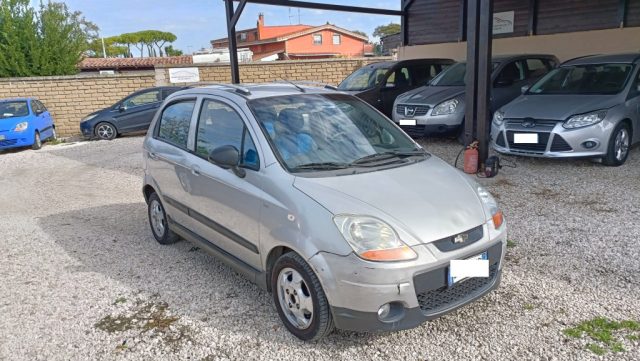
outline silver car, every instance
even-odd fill
[[[323,88],[284,84],[267,84],[242,87],[227,85],[211,86],[180,91],[170,96],[159,110],[144,142],[144,195],[147,202],[151,230],[158,243],[169,244],[182,238],[194,242],[272,294],[278,313],[287,329],[302,340],[313,340],[327,335],[334,328],[367,331],[407,329],[444,314],[485,295],[499,284],[506,243],[506,224],[500,209],[490,194],[473,180],[426,151],[374,108],[353,96]]]
[[[601,157],[604,164],[614,166],[622,165],[628,157],[630,146],[640,141],[640,54],[590,56],[571,60],[551,72],[527,90],[518,98],[495,113],[492,124],[492,146],[500,153],[541,157],[565,158],[570,157]]]
[[[465,113],[465,87],[466,63],[462,62],[451,66],[435,77],[427,86],[421,87],[403,94],[397,97],[393,109],[393,120],[412,136],[419,137],[429,133],[443,133],[457,131],[461,137]],[[492,59],[491,90],[490,106],[493,111],[506,104],[519,96],[524,85],[530,85],[556,66],[558,62],[556,56],[540,54],[528,54],[526,55],[505,55],[497,56]]]

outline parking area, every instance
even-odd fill
[[[613,327],[608,341],[590,332],[575,332],[578,325],[592,325],[599,316],[616,321],[640,320],[640,290],[637,272],[640,267],[640,181],[640,152],[635,148],[624,166],[613,169],[585,160],[560,161],[518,158],[505,159],[517,168],[504,168],[497,178],[479,180],[499,199],[509,222],[509,244],[501,287],[486,297],[455,312],[411,330],[393,333],[367,334],[338,331],[316,343],[302,343],[283,328],[270,295],[186,241],[163,247],[154,240],[147,222],[146,206],[141,193],[141,136],[114,140],[45,146],[42,150],[11,152],[0,156],[0,200],[0,227],[4,236],[0,245],[0,359],[59,360],[118,359],[268,359],[367,360],[408,359],[598,359],[598,352],[611,359],[640,359],[640,331],[632,321]],[[428,150],[452,164],[460,147],[455,141],[440,138],[422,140]]]

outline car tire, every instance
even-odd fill
[[[52,140],[53,141],[57,140],[57,135],[55,127],[52,128],[52,133],[48,140]]]
[[[107,140],[112,140],[116,138],[118,134],[116,127],[111,124],[106,122],[102,122],[98,124],[97,124],[95,128],[95,136],[100,139]]]
[[[331,333],[334,327],[332,315],[328,301],[318,278],[312,269],[301,256],[294,252],[282,254],[276,261],[271,274],[271,290],[278,314],[287,329],[294,335],[304,341],[311,341],[320,339]]]
[[[180,237],[172,231],[169,227],[168,219],[163,205],[157,193],[152,193],[149,198],[148,203],[148,209],[149,223],[154,237],[158,243],[165,245],[176,243],[180,240]]]
[[[36,130],[34,137],[34,142],[32,145],[32,149],[34,150],[38,150],[42,148],[42,139],[41,141],[40,133],[37,131]]]
[[[631,137],[630,127],[627,123],[621,122],[613,130],[608,146],[607,154],[603,159],[603,163],[608,166],[620,166],[625,163],[628,157],[630,147]]]

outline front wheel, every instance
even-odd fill
[[[281,256],[276,262],[271,275],[271,287],[274,300],[279,315],[286,328],[299,339],[306,341],[321,339],[333,331],[333,321],[328,301],[319,280],[311,268],[300,255],[290,252]]]
[[[164,245],[175,243],[181,238],[169,229],[168,219],[164,208],[157,193],[153,193],[149,198],[148,205],[148,212],[149,220],[153,235],[157,242]]]
[[[42,148],[42,141],[40,135],[40,133],[36,131],[34,137],[34,142],[32,145],[32,149],[34,150],[38,150]]]
[[[104,122],[98,124],[95,129],[95,135],[99,138],[105,140],[111,140],[117,137],[117,131],[116,129],[113,125],[109,123]]]
[[[629,127],[627,123],[619,123],[613,131],[609,142],[607,154],[603,160],[603,164],[610,166],[619,166],[625,163],[629,153],[630,141],[631,135]]]

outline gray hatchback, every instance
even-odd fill
[[[622,165],[628,157],[630,146],[640,141],[640,53],[628,54],[591,56],[570,60],[541,79],[517,99],[495,112],[492,127],[492,145],[499,153],[556,158],[579,157],[600,157],[606,165],[617,166]]]
[[[382,114],[354,96],[326,89],[288,84],[265,84],[240,86],[223,85],[189,89],[172,94],[157,113],[144,143],[144,191],[152,231],[156,240],[165,245],[183,238],[199,245],[272,294],[278,313],[287,329],[302,340],[313,340],[328,334],[334,328],[366,331],[407,329],[444,314],[481,297],[499,284],[506,243],[506,224],[497,203],[487,191],[465,175],[424,150]]]

